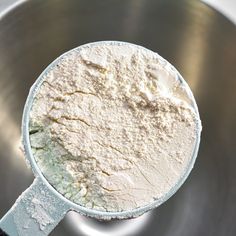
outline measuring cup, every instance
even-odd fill
[[[90,209],[74,203],[63,196],[54,188],[51,185],[43,175],[34,158],[32,153],[29,136],[29,116],[34,99],[42,83],[43,83],[44,75],[60,62],[60,60],[73,50],[80,51],[83,47],[87,47],[88,43],[71,50],[62,55],[50,64],[41,74],[31,88],[24,107],[22,123],[22,131],[23,143],[26,161],[30,166],[35,176],[35,179],[29,188],[23,192],[12,207],[0,221],[0,228],[5,232],[11,236],[39,236],[48,235],[63,218],[68,211],[75,211],[83,215],[105,220],[116,219],[124,219],[137,217],[158,206],[171,197],[180,187],[184,182],[192,169],[196,158],[200,142],[201,124],[197,106],[191,91],[187,84],[177,70],[176,71],[180,81],[184,84],[186,88],[194,109],[197,115],[197,137],[191,159],[182,176],[173,188],[162,197],[147,205],[127,211],[115,212],[107,212]],[[100,42],[90,43],[89,46],[95,45],[109,45],[113,44],[120,45],[129,43],[114,41],[102,41]],[[169,63],[157,54],[156,57],[164,63]],[[132,46],[141,47],[136,45]]]

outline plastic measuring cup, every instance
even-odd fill
[[[31,88],[28,95],[24,109],[22,123],[22,130],[23,142],[26,160],[30,165],[35,176],[35,179],[29,188],[20,196],[12,207],[0,221],[0,228],[11,236],[35,236],[48,235],[66,214],[69,211],[75,211],[83,215],[105,220],[114,219],[124,219],[136,217],[160,205],[172,196],[180,187],[184,182],[192,169],[196,158],[200,142],[201,124],[197,106],[191,91],[187,84],[176,69],[176,72],[180,80],[184,85],[192,102],[193,107],[197,115],[197,137],[191,159],[182,176],[172,189],[162,197],[145,206],[133,209],[129,211],[113,212],[107,212],[90,209],[74,203],[63,196],[54,188],[49,183],[42,173],[35,160],[32,153],[29,136],[29,116],[34,99],[43,81],[45,74],[60,62],[60,60],[73,50],[80,51],[83,47],[87,47],[88,43],[73,49],[70,51],[62,55],[50,64],[41,74]],[[91,43],[88,45],[109,45],[113,44],[120,45],[129,43],[114,41],[100,41],[102,42]],[[157,54],[156,57],[166,63],[169,63]],[[136,45],[130,44],[136,47],[142,47]]]

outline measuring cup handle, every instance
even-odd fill
[[[45,183],[44,184],[40,178],[36,178],[30,187],[26,191],[25,190],[12,207],[0,221],[0,227],[7,235],[12,236],[44,236],[49,234],[55,227],[70,209],[68,205],[64,202],[55,194],[49,190]]]

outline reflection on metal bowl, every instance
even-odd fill
[[[55,0],[45,1],[35,0],[25,2],[11,9],[8,13],[0,17],[0,182],[1,186],[0,203],[0,218],[7,211],[21,192],[29,186],[32,180],[31,172],[27,169],[21,152],[18,148],[20,144],[20,126],[23,107],[29,88],[41,72],[51,61],[64,52],[72,48],[87,42],[103,40],[120,40],[142,45],[157,52],[177,67],[192,89],[196,98],[204,127],[199,155],[194,169],[189,178],[177,194],[160,207],[132,223],[125,221],[120,221],[101,223],[84,217],[70,214],[50,235],[86,235],[80,226],[80,222],[87,222],[86,227],[113,235],[128,225],[138,225],[134,235],[151,235],[174,236],[223,235],[232,236],[236,234],[236,226],[234,222],[236,215],[236,182],[235,159],[236,147],[234,138],[236,131],[235,119],[236,115],[236,66],[236,27],[221,15],[199,1],[189,0],[168,0],[164,1],[156,0],[105,0],[101,1],[85,0]],[[125,231],[121,233],[128,236],[130,231]],[[88,235],[96,231],[86,230]],[[77,226],[71,228],[71,222]]]

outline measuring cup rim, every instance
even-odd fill
[[[89,43],[79,46],[68,51],[63,54],[57,58],[51,63],[47,66],[45,70],[41,73],[34,83],[30,89],[24,108],[22,122],[22,139],[26,158],[29,162],[35,177],[40,178],[48,188],[51,191],[60,198],[60,199],[68,204],[71,210],[74,210],[84,215],[100,219],[110,219],[115,218],[120,219],[131,218],[136,217],[152,209],[157,207],[169,199],[181,186],[185,181],[190,173],[194,165],[197,155],[199,147],[200,141],[201,130],[202,128],[199,114],[197,105],[193,95],[190,88],[176,68],[163,58],[159,54],[148,49],[144,47],[134,44],[126,42],[118,41],[99,41],[97,42]],[[196,139],[194,149],[190,160],[184,172],[175,185],[163,196],[155,200],[147,205],[129,210],[117,212],[109,212],[90,209],[75,203],[65,197],[54,188],[47,180],[44,176],[36,162],[33,156],[30,143],[29,133],[29,129],[30,113],[33,103],[33,102],[38,90],[42,84],[44,80],[45,75],[59,63],[62,58],[66,57],[70,53],[74,51],[79,51],[84,48],[93,46],[102,45],[129,45],[133,46],[150,51],[157,57],[157,59],[171,66],[171,67],[175,72],[178,76],[178,78],[185,87],[189,97],[192,101],[192,105],[197,117],[196,122],[197,130]]]

